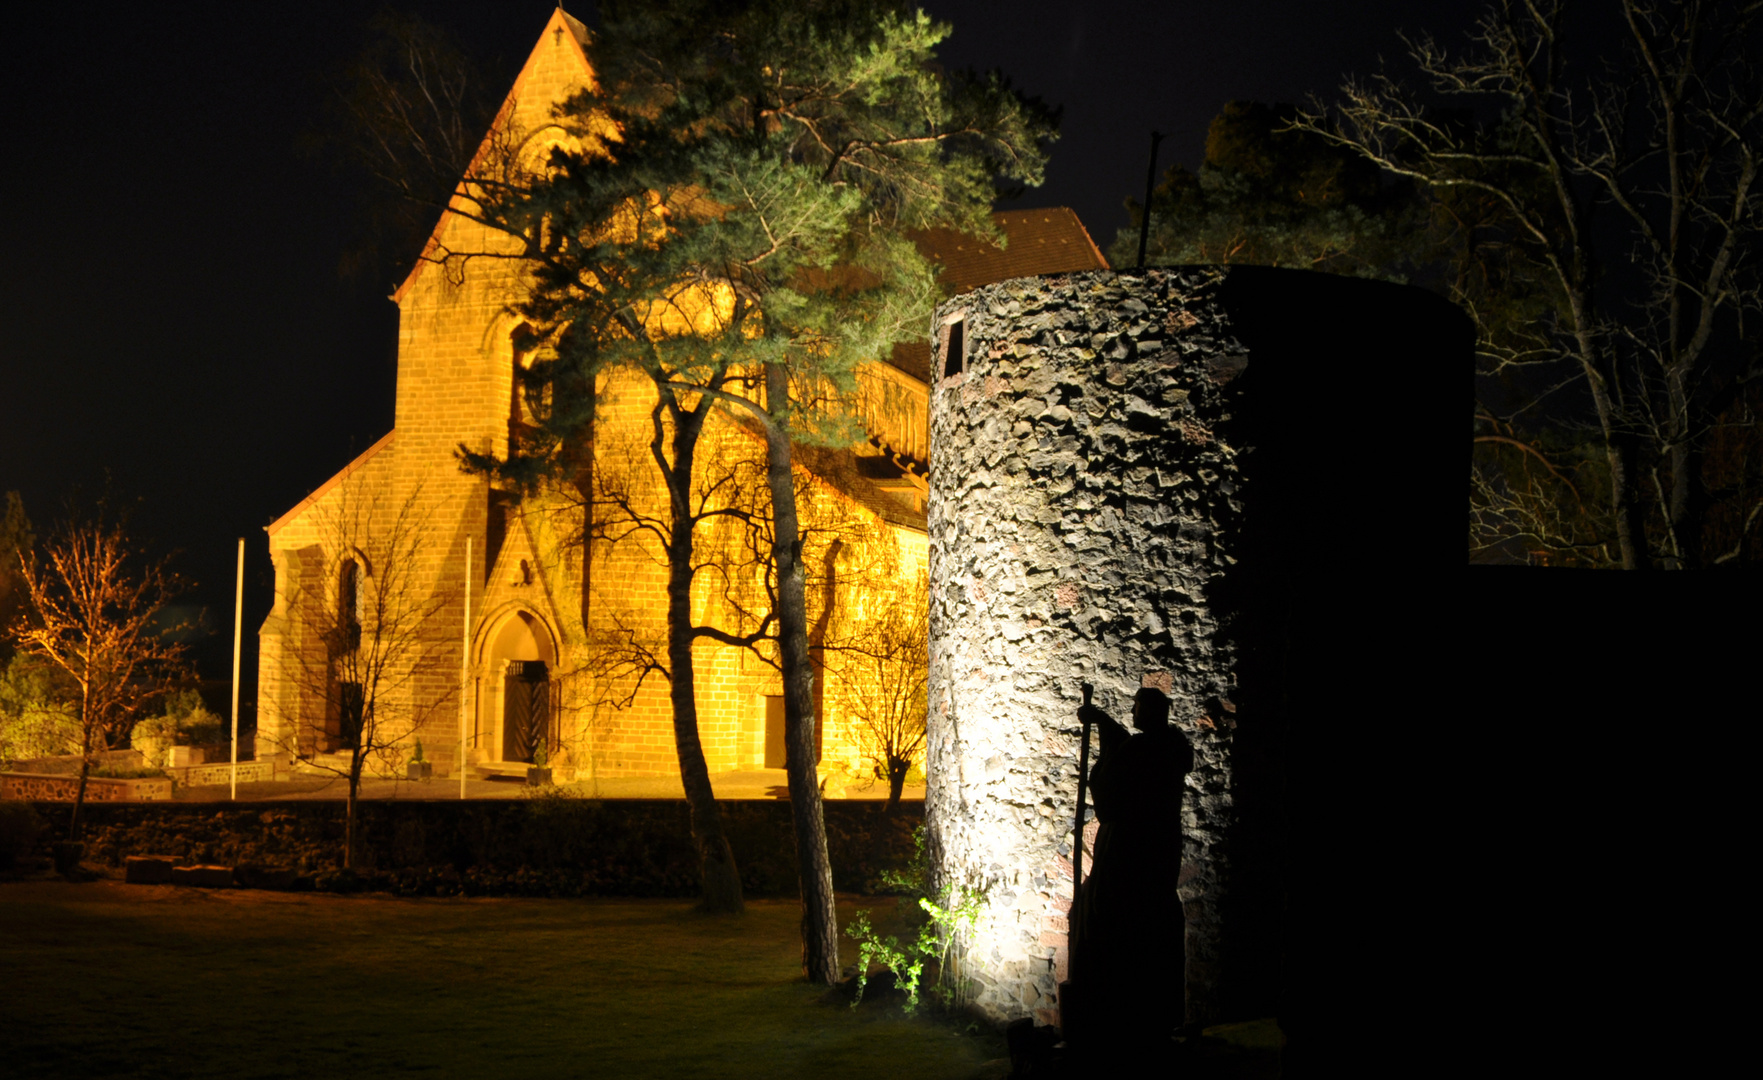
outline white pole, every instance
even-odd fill
[[[459,726],[459,748],[456,759],[460,780],[460,799],[466,798],[467,690],[469,674],[470,611],[472,573],[472,538],[467,536],[465,567],[465,596],[462,644]]]
[[[240,538],[238,544],[235,615],[235,637],[233,655],[231,719],[232,731],[231,798],[236,801],[238,751],[239,683],[242,630],[242,612],[243,578],[245,555],[245,540]]]

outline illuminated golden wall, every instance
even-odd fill
[[[321,741],[323,702],[303,686],[324,648],[289,615],[295,599],[328,596],[342,554],[324,540],[323,517],[339,505],[411,506],[425,525],[412,573],[440,609],[424,630],[421,666],[392,678],[421,727],[414,734],[441,775],[454,770],[463,725],[468,763],[499,761],[504,733],[502,686],[512,663],[543,660],[551,674],[560,777],[671,775],[678,769],[666,681],[653,675],[641,681],[608,660],[624,642],[665,656],[665,563],[653,536],[581,541],[593,531],[581,492],[559,489],[513,507],[482,478],[459,471],[456,447],[505,454],[515,402],[515,321],[507,306],[524,291],[515,260],[449,257],[450,253],[512,250],[512,242],[452,212],[442,219],[422,259],[394,297],[401,311],[395,432],[269,528],[279,604],[261,629],[259,753],[312,752]],[[845,537],[838,571],[853,588],[851,606],[878,594],[877,574],[914,580],[926,562],[921,503],[908,497],[882,514],[829,482],[802,471],[800,486],[812,570],[835,535]],[[776,671],[745,651],[702,641],[695,650],[700,734],[711,771],[759,767],[765,759],[765,697],[782,693]],[[564,134],[550,122],[551,105],[594,79],[580,45],[581,25],[558,10],[526,63],[486,145],[532,158]],[[605,379],[599,403],[596,454],[601,472],[627,462],[633,510],[666,520],[667,497],[646,448],[654,388],[629,375]],[[870,776],[848,721],[853,691],[832,674],[825,682],[823,763]],[[922,413],[923,385],[889,370],[873,377],[867,410],[907,431]],[[708,426],[699,473],[762,461],[762,446],[750,431],[724,418]],[[703,559],[741,568],[729,590],[751,601],[758,582],[737,537],[704,530]],[[718,576],[706,572],[693,588],[694,619],[735,629]],[[715,317],[715,297],[699,297],[670,317],[685,324]],[[835,600],[833,625],[851,622]],[[923,605],[921,594],[897,600]]]

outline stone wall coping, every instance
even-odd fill
[[[78,775],[50,773],[0,772],[0,799],[18,799],[26,801],[73,801],[78,789]],[[126,779],[88,776],[86,797],[88,801],[162,801],[172,799],[173,783],[169,777],[153,777]],[[21,788],[34,788],[44,791],[65,790],[66,799],[45,799],[39,794],[14,794]],[[95,795],[96,791],[106,791],[105,795]]]

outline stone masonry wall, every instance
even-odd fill
[[[492,549],[492,513],[501,525],[503,500],[484,477],[461,473],[455,453],[461,444],[483,452],[505,453],[514,401],[514,338],[521,325],[509,304],[527,292],[518,261],[464,254],[514,251],[519,245],[458,213],[448,213],[437,228],[433,244],[394,298],[400,307],[395,432],[271,529],[277,577],[277,607],[260,629],[259,757],[311,753],[322,731],[329,660],[320,642],[293,617],[296,604],[333,605],[343,553],[328,525],[346,508],[374,507],[386,519],[407,508],[421,524],[422,540],[405,572],[415,594],[437,607],[399,670],[389,673],[397,711],[442,776],[454,773],[463,725],[467,764],[501,758],[504,657],[491,655],[499,632],[511,617],[528,620],[552,669],[551,705],[561,745],[551,760],[560,777],[675,775],[679,765],[667,681],[651,672],[645,680],[604,661],[630,638],[665,656],[666,562],[657,539],[603,517],[591,525],[582,516],[579,493],[553,492],[520,503]],[[712,772],[761,767],[765,760],[766,696],[782,693],[777,671],[748,652],[701,639],[695,649],[700,742]],[[595,79],[567,16],[557,11],[523,68],[501,118],[502,138],[535,155],[562,132],[553,124],[552,106]],[[641,376],[616,372],[604,377],[597,407],[596,450],[601,468],[616,473],[624,456],[636,472],[630,510],[651,520],[666,520],[669,501],[648,452],[655,391]],[[824,771],[863,779],[873,772],[855,722],[852,687],[835,673],[825,679]],[[834,518],[892,531],[908,572],[924,565],[924,535],[914,528],[889,526],[824,483],[804,483],[802,514],[823,533]],[[698,541],[702,572],[693,585],[694,619],[727,627],[716,605],[725,586],[708,566],[730,542],[706,526]],[[708,427],[698,457],[705,476],[718,454],[753,460],[760,449],[752,433],[718,415]],[[896,412],[909,412],[914,381],[898,373],[875,375]],[[471,580],[468,644],[465,581]],[[383,764],[394,771],[403,761],[394,753]]]
[[[1055,1023],[1056,985],[1065,975],[1067,918],[1073,892],[1071,850],[1082,682],[1095,685],[1095,703],[1125,725],[1138,687],[1159,686],[1173,700],[1172,720],[1195,750],[1184,791],[1180,887],[1167,916],[1187,923],[1187,1021],[1219,1019],[1220,903],[1231,881],[1225,838],[1232,812],[1235,642],[1210,593],[1235,561],[1244,480],[1239,451],[1220,433],[1234,406],[1232,383],[1248,364],[1218,297],[1225,270],[1192,268],[1127,275],[1102,272],[1011,280],[976,290],[938,308],[931,427],[930,549],[931,605],[928,827],[943,879],[987,889],[987,917],[964,945],[967,970],[978,975],[977,1005],[997,1019],[1027,1016]],[[946,373],[952,337],[963,341],[964,356]]]

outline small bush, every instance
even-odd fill
[[[194,746],[227,741],[229,734],[228,726],[223,719],[206,708],[198,691],[192,688],[181,691],[168,698],[164,714],[141,721],[136,725],[131,736],[131,744],[143,753],[149,766],[161,769],[166,763],[167,750],[172,746]]]
[[[969,987],[950,963],[950,953],[960,936],[971,931],[983,911],[983,891],[951,884],[937,890],[932,882],[923,829],[920,825],[913,833],[915,852],[904,869],[886,870],[879,875],[881,886],[916,900],[904,909],[906,938],[882,934],[869,922],[870,910],[857,910],[844,931],[859,944],[859,952],[852,1009],[862,1002],[871,962],[879,962],[893,975],[893,986],[905,992],[904,1010],[910,1015],[918,1006],[920,982],[927,960],[936,962],[938,981],[936,990],[944,1006],[960,1006]]]
[[[81,741],[77,692],[64,672],[33,656],[22,652],[13,657],[0,675],[0,763],[78,753]]]

